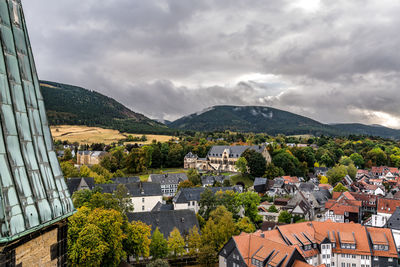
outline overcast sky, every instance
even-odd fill
[[[154,118],[171,120],[219,104],[246,105],[264,105],[291,111],[324,122],[359,122],[400,128],[400,1],[374,0],[201,0],[23,0],[24,9],[40,79],[77,85],[100,92],[116,99],[133,110]]]

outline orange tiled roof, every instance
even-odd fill
[[[329,221],[322,222],[315,221],[279,226],[274,230],[262,232],[258,231],[252,234],[248,234],[244,233],[238,236],[233,237],[236,245],[247,265],[251,267],[251,258],[254,255],[262,261],[269,256],[273,256],[270,261],[270,265],[275,265],[281,261],[285,264],[295,249],[306,258],[310,257],[319,253],[317,249],[312,249],[304,252],[301,247],[306,240],[319,244],[327,238],[336,245],[331,252],[343,254],[371,255],[372,250],[372,256],[392,257],[396,259],[397,255],[396,246],[390,229],[386,228],[373,228],[365,227],[360,224],[348,223],[337,223]],[[371,249],[369,240],[376,244],[383,244],[386,242],[389,246],[389,251],[379,251]],[[356,244],[356,249],[343,249],[339,246],[341,241],[344,243]],[[309,265],[303,265],[306,263],[297,262],[294,266],[300,267]]]
[[[334,187],[331,186],[333,185],[327,184],[319,184],[318,186],[321,188],[325,189],[329,189],[328,190]]]
[[[298,260],[297,260],[293,263],[292,267],[313,267],[313,265],[311,265],[305,262]],[[318,265],[317,267],[326,267],[326,265],[324,264],[320,264],[322,265]]]
[[[378,213],[382,213],[393,214],[396,209],[396,207],[400,206],[400,200],[398,199],[394,199],[380,198],[379,200],[378,198],[377,211]]]
[[[240,251],[241,255],[248,266],[252,266],[251,261],[252,255],[260,259],[264,259],[271,254],[274,256],[269,261],[273,264],[271,265],[275,265],[283,260],[283,267],[288,262],[289,257],[294,251],[296,249],[285,244],[278,243],[262,237],[260,235],[248,234],[243,235],[235,236],[233,238],[239,251]]]
[[[284,179],[284,183],[286,184],[291,183],[298,183],[299,181],[298,177],[284,176],[281,177]]]
[[[391,230],[388,228],[381,228],[367,227],[366,229],[370,235],[372,243],[377,242],[377,244],[382,244],[386,242],[389,246],[389,251],[374,250],[372,246],[372,252],[373,256],[384,257],[390,257],[397,258],[398,256],[395,243],[392,234]]]

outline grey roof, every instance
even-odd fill
[[[108,153],[104,151],[91,151],[85,150],[87,151],[78,151],[77,153],[80,155],[89,155],[95,157],[99,157],[104,155]]]
[[[318,202],[320,205],[325,203],[326,201],[332,197],[328,189],[319,188],[319,190],[318,191],[314,191],[313,194],[315,198]]]
[[[203,176],[201,177],[202,185],[212,185],[215,183],[213,182],[218,182],[222,184],[223,182],[227,177],[223,175],[218,175],[220,176]]]
[[[162,196],[161,187],[159,183],[147,182],[140,182],[138,183],[132,183],[124,184],[128,190],[130,197],[135,197],[154,196]],[[101,188],[103,193],[110,193],[112,194],[117,188],[118,184],[98,184],[97,186]]]
[[[88,189],[91,190],[95,187],[95,185],[94,178],[88,177],[81,177],[77,178],[67,178],[66,181],[68,188],[69,191],[71,195],[76,191],[78,190],[80,185],[84,183],[84,185],[87,185]]]
[[[55,152],[49,127],[44,103],[37,74],[22,7],[21,0],[15,1],[2,1],[0,7],[0,36],[2,44],[0,48],[1,57],[0,66],[1,93],[0,110],[0,198],[0,243],[10,242],[71,215],[75,210]]]
[[[273,188],[282,188],[284,184],[284,179],[282,178],[276,178],[272,181],[274,181]]]
[[[138,177],[116,177],[111,179],[113,183],[120,184],[135,183],[140,182],[140,178]]]
[[[213,146],[210,151],[209,151],[207,156],[210,157],[222,157],[224,150],[229,149],[229,157],[234,158],[239,158],[245,150],[250,149],[254,150],[261,153],[264,149],[266,147],[262,146],[254,145],[256,146]]]
[[[299,187],[299,191],[300,190],[304,192],[313,192],[315,188],[316,187],[314,183],[310,182],[305,182],[307,183],[300,183]]]
[[[186,203],[189,201],[199,201],[201,197],[201,194],[207,189],[203,187],[194,187],[192,188],[184,188],[180,189],[173,199],[174,204],[175,203]],[[226,191],[231,190],[235,191],[237,190],[233,187],[210,187],[209,189],[215,194],[216,192],[221,191]]]
[[[188,210],[175,210],[142,212],[134,213],[128,213],[127,215],[129,222],[136,221],[140,221],[152,226],[152,234],[157,227],[166,239],[172,230],[176,227],[180,232],[182,236],[187,236],[189,232],[195,225],[199,230],[199,224],[195,212],[187,209]]]
[[[266,178],[255,178],[254,182],[254,186],[261,185],[266,185],[268,181],[268,179]]]
[[[169,173],[165,174],[152,174],[149,176],[149,180],[151,180],[151,182],[159,183],[164,185],[171,184],[179,184],[180,182],[188,179],[187,175],[184,173]]]
[[[160,202],[159,202],[153,207],[152,211],[161,211],[170,210],[174,210],[174,208],[173,204],[163,204]]]
[[[190,153],[186,154],[185,158],[198,158],[198,156],[197,155],[192,153],[193,152],[188,152]]]
[[[400,230],[400,207],[397,207],[395,211],[392,215],[388,220],[386,226],[387,227],[391,229]]]

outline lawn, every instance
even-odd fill
[[[188,171],[182,168],[162,168],[160,169],[150,169],[145,173],[139,174],[141,181],[147,181],[150,174],[170,173],[185,173]]]
[[[253,186],[254,182],[254,181],[247,176],[243,176],[242,174],[239,174],[232,176],[230,179],[232,185],[234,185],[239,182],[240,182],[244,183],[246,188]]]

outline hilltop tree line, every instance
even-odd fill
[[[96,181],[105,182],[111,177],[132,175],[146,172],[150,169],[169,168],[179,168],[183,166],[184,156],[190,151],[200,157],[205,157],[213,145],[230,145],[235,144],[240,145],[267,144],[268,150],[272,157],[272,163],[267,165],[261,154],[254,151],[246,151],[239,160],[236,166],[240,172],[252,178],[261,177],[273,178],[284,175],[298,176],[307,178],[309,173],[313,172],[315,167],[333,167],[343,164],[351,177],[357,168],[369,168],[382,165],[400,167],[400,152],[399,143],[394,141],[380,138],[360,137],[337,138],[325,137],[313,137],[301,138],[280,136],[272,137],[261,134],[239,134],[225,133],[209,135],[202,133],[197,133],[193,136],[180,136],[178,141],[173,141],[162,143],[154,141],[150,144],[141,147],[133,145],[119,146],[115,143],[112,147],[99,144],[92,144],[91,149],[103,149],[109,152],[101,161],[99,165],[92,166],[89,171],[86,167],[80,172],[73,167],[73,161],[70,151],[66,150],[61,165],[66,177],[82,176],[86,177],[87,175],[97,177]],[[287,146],[288,143],[309,145],[305,147],[295,147]]]

